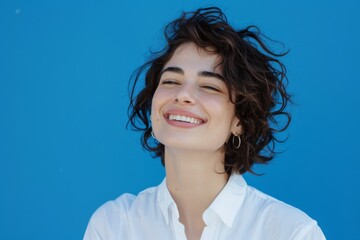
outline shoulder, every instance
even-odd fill
[[[127,208],[131,207],[131,206],[136,198],[136,196],[128,193],[126,193],[113,200],[109,201],[105,203],[96,210],[92,216],[91,220],[99,221],[103,222],[104,220],[109,221],[113,219],[118,219],[125,214]]]
[[[271,196],[260,191],[255,188],[248,186],[247,191],[247,198],[248,202],[250,201],[252,205],[261,211],[262,215],[270,215],[282,219],[293,218],[299,221],[308,221],[313,220],[309,216],[299,209],[290,205]]]
[[[127,193],[123,194],[114,200],[107,202],[97,209],[92,217],[99,217],[101,218],[106,217],[110,218],[114,217],[118,217],[130,211],[135,207],[139,207],[139,205],[146,204],[150,202],[156,201],[157,193],[157,187],[151,187],[141,192],[137,195]]]
[[[244,207],[253,212],[253,216],[256,216],[256,221],[261,224],[264,231],[268,232],[279,238],[276,239],[309,239],[306,237],[313,236],[318,236],[317,238],[308,238],[310,239],[325,239],[316,221],[307,215],[306,213],[299,209],[262,192],[248,185],[247,190],[245,205]]]
[[[123,194],[114,200],[107,202],[98,208],[93,214],[90,220],[85,233],[84,239],[88,240],[99,239],[121,239],[125,239],[128,237],[125,234],[128,232],[123,230],[128,228],[129,219],[134,217],[138,211],[139,212],[148,207],[146,205],[156,201],[156,187],[152,187],[140,192],[137,196],[129,193]]]

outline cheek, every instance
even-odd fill
[[[234,105],[230,102],[224,99],[220,98],[219,99],[213,96],[203,100],[207,104],[208,108],[208,109],[212,110],[213,113],[216,114],[222,115],[223,117],[230,116],[234,115]]]
[[[166,97],[164,94],[164,92],[158,89],[157,89],[154,94],[152,100],[151,109],[151,113],[152,119],[151,119],[154,123],[154,121],[158,121],[160,116],[159,116],[161,108],[161,107],[165,101]]]
[[[152,110],[155,110],[158,104],[159,100],[160,98],[161,100],[161,95],[158,89],[156,89],[152,98]]]
[[[155,98],[152,99],[151,112],[151,120],[154,124],[154,121],[159,118],[158,113],[158,109],[157,105],[158,107],[157,99]]]
[[[214,117],[218,120],[222,127],[222,129],[231,129],[233,125],[234,125],[236,121],[235,114],[235,106],[231,102],[225,101],[221,101],[223,102],[214,102],[209,104],[211,110]]]

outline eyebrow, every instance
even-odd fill
[[[199,73],[198,71],[198,76],[205,77],[209,77],[216,78],[222,81],[224,81],[225,80],[223,76],[220,74],[214,72],[206,71],[200,71]],[[183,75],[184,75],[184,70],[178,67],[168,67],[164,69],[160,72],[160,78],[164,72],[170,72],[177,73]]]

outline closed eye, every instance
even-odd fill
[[[180,83],[175,80],[164,80],[160,82],[162,83],[160,84],[165,85],[180,85]]]
[[[207,90],[219,92],[221,92],[221,90],[217,87],[209,85],[205,85],[201,86],[201,87]]]

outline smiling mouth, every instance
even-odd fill
[[[204,122],[203,120],[187,116],[179,115],[170,114],[166,117],[170,120],[178,121],[183,122],[194,124],[200,124]]]

